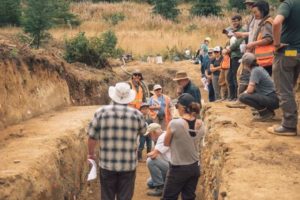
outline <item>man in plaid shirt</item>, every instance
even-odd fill
[[[137,138],[139,134],[144,134],[146,130],[146,124],[141,112],[131,107],[127,106],[135,97],[135,91],[130,89],[130,86],[126,83],[117,83],[115,87],[109,87],[109,95],[114,104],[101,107],[95,114],[94,117],[89,126],[88,153],[89,151],[88,158],[95,160],[94,150],[98,139],[100,142],[100,172],[101,194],[101,200],[114,200],[115,198],[125,200],[131,200],[133,195],[137,162],[137,156],[136,152],[137,148]]]

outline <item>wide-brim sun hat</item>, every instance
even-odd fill
[[[110,86],[109,89],[108,94],[109,92],[109,97],[115,102],[121,104],[127,104],[131,102],[135,99],[136,93],[135,91],[130,88],[129,84],[124,82],[119,82],[121,83],[118,83],[114,86]]]
[[[172,80],[175,81],[187,79],[189,79],[189,78],[186,72],[184,71],[178,71],[176,74],[175,78]]]

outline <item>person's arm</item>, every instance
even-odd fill
[[[274,20],[273,23],[273,43],[275,47],[276,51],[277,50],[287,45],[284,44],[281,44],[281,35],[282,25],[284,21],[285,17],[282,15],[277,15]]]
[[[97,141],[91,138],[88,138],[88,159],[91,159],[96,160],[96,157],[94,151],[95,147],[97,143]]]
[[[170,126],[170,122],[169,124],[166,131],[166,135],[164,141],[164,146],[165,146],[169,147],[171,143],[172,138],[172,134]]]
[[[211,72],[215,72],[216,70],[213,64],[210,64],[210,70]]]
[[[92,159],[95,160],[96,158],[94,151],[96,145],[98,140],[100,139],[100,129],[98,121],[98,117],[96,113],[95,114],[93,120],[89,123],[88,132],[88,137],[89,135],[88,142],[88,159]]]
[[[249,94],[253,94],[255,90],[255,83],[251,82],[248,84],[248,86],[245,93]]]
[[[235,37],[240,38],[247,38],[249,36],[249,32],[234,32]]]

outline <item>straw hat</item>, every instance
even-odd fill
[[[127,104],[131,102],[135,99],[136,93],[134,90],[130,89],[130,88],[129,84],[124,82],[119,82],[121,83],[118,83],[114,86],[110,86],[109,89],[108,94],[109,92],[109,97],[115,102],[121,104]]]
[[[176,74],[175,78],[172,80],[176,81],[180,80],[189,79],[189,78],[186,72],[184,71],[178,71]]]

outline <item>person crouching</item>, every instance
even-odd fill
[[[247,105],[256,109],[258,114],[254,116],[253,121],[267,121],[273,118],[275,114],[274,110],[279,108],[279,100],[275,92],[274,84],[271,78],[266,70],[257,64],[255,55],[251,53],[245,53],[242,58],[242,64],[251,71],[249,84],[246,91],[239,96],[239,101]]]
[[[148,192],[147,195],[152,196],[161,196],[163,191],[163,188],[166,177],[167,172],[169,168],[170,156],[171,158],[169,147],[164,146],[164,141],[166,133],[162,131],[161,127],[158,123],[153,123],[149,125],[145,134],[146,138],[148,135],[156,144],[153,151],[150,152],[146,155],[148,156],[147,161],[147,166],[149,170],[151,177],[148,179],[147,184],[149,188],[154,189],[154,190]]]

